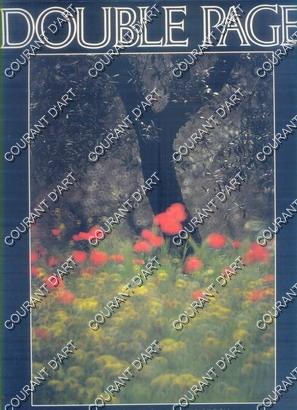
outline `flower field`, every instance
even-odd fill
[[[45,365],[70,338],[78,348],[34,395],[34,404],[51,404],[92,403],[154,339],[159,339],[162,351],[115,396],[112,403],[174,403],[240,338],[247,350],[237,360],[233,360],[227,369],[201,396],[199,402],[253,402],[261,400],[264,393],[271,390],[274,380],[274,325],[262,333],[255,324],[274,303],[274,257],[272,249],[260,247],[248,238],[243,240],[231,239],[218,232],[210,233],[201,246],[191,243],[195,251],[193,255],[183,257],[172,254],[167,236],[177,233],[185,219],[185,211],[179,203],[174,207],[155,217],[152,228],[143,230],[140,239],[121,238],[116,231],[101,241],[98,247],[85,251],[78,248],[81,241],[87,241],[94,231],[78,232],[67,245],[62,239],[64,227],[54,227],[50,233],[56,243],[49,251],[33,236],[31,261],[32,265],[32,293],[45,282],[50,287],[47,278],[55,272],[55,268],[72,254],[78,266],[56,286],[51,286],[50,293],[32,312],[33,320],[33,373]],[[140,287],[135,286],[133,295],[120,306],[99,330],[95,331],[89,327],[89,322],[117,295],[133,276],[140,272],[149,256],[156,255],[161,265]],[[225,270],[240,255],[246,265],[237,274],[228,279],[225,287],[217,287],[218,292],[180,332],[171,325],[202,293],[220,275],[225,275]]]

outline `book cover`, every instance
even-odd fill
[[[295,410],[297,401],[296,268],[296,127],[296,68],[297,6],[292,2],[265,3],[253,1],[234,3],[227,1],[80,1],[4,1],[1,7],[2,59],[2,154],[3,201],[2,338],[3,345],[2,396],[4,410],[33,408],[98,410],[105,407],[147,409],[268,409]]]

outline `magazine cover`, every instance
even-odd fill
[[[296,255],[297,209],[296,156],[297,103],[297,6],[295,1],[263,2],[254,1],[190,0],[139,1],[135,0],[5,1],[1,5],[2,162],[3,212],[1,296],[2,308],[2,349],[1,400],[3,409],[81,409],[96,410],[111,406],[117,409],[161,409],[237,410],[297,410],[297,270]]]

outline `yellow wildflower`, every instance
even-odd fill
[[[151,383],[153,385],[162,386],[162,387],[167,385],[171,386],[173,383],[176,376],[174,373],[165,373],[153,379]]]
[[[140,287],[134,288],[134,291],[136,295],[144,295],[148,293],[148,289],[144,286]]]
[[[233,337],[237,340],[244,340],[248,337],[249,333],[244,329],[238,329],[233,333]]]
[[[182,279],[177,279],[175,283],[175,286],[180,289],[184,289],[184,288],[188,287],[188,282]]]
[[[91,311],[97,308],[98,307],[98,303],[96,299],[94,298],[86,298],[84,299],[77,299],[74,301],[74,305],[79,308],[77,309],[84,310],[89,310]]]
[[[168,276],[168,273],[164,271],[163,272],[162,270],[157,273],[157,278],[161,280],[165,280]]]
[[[174,383],[182,388],[187,388],[187,387],[197,383],[198,381],[197,377],[196,377],[190,373],[184,373],[180,375],[175,377],[174,379]]]
[[[170,353],[175,352],[179,350],[183,349],[186,347],[186,343],[181,341],[177,341],[173,339],[168,338],[160,341],[160,344],[162,348],[162,351],[166,353]]]

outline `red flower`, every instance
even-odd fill
[[[51,231],[52,235],[55,236],[59,236],[61,234],[62,230],[59,228],[53,228]]]
[[[146,262],[145,261],[144,259],[134,259],[133,262],[134,264],[138,265],[142,265]]]
[[[49,267],[54,267],[58,265],[59,263],[59,262],[58,258],[54,257],[55,256],[51,256],[48,258],[48,262],[47,262]]]
[[[92,250],[90,254],[90,259],[93,264],[97,266],[106,264],[108,260],[108,256],[105,252],[97,250]]]
[[[72,303],[75,298],[75,296],[71,291],[67,290],[63,290],[57,295],[57,299],[63,304],[68,304]]]
[[[175,203],[170,206],[166,211],[159,214],[154,217],[154,223],[159,226],[162,231],[166,234],[171,235],[177,234],[182,228],[181,222],[185,220],[187,216],[184,205],[179,203]]]
[[[211,233],[207,238],[207,242],[210,247],[218,249],[222,248],[226,245],[227,241],[227,238],[223,235],[219,233]]]
[[[248,250],[244,256],[244,263],[249,264],[260,262],[261,263],[265,263],[269,261],[269,253],[267,249],[263,247],[256,243],[252,243],[249,250]]]
[[[33,263],[37,262],[37,261],[39,258],[38,253],[35,251],[31,251],[31,263]]]
[[[256,302],[260,300],[265,298],[265,292],[262,290],[257,290],[249,292],[247,299],[252,302]]]
[[[233,248],[236,249],[240,248],[241,244],[242,243],[238,240],[233,240],[232,243]]]
[[[160,228],[165,234],[172,235],[177,234],[181,229],[182,231],[182,226],[180,222],[170,219],[170,215],[166,216],[166,220],[165,220],[160,224]]]
[[[141,234],[142,238],[146,240],[154,247],[161,247],[164,243],[165,242],[163,237],[161,236],[156,235],[155,233],[147,229],[143,229]]]
[[[52,282],[53,278],[52,278],[50,282],[48,277],[46,280],[46,287],[49,289],[54,290],[52,289],[57,289],[58,285],[60,289],[64,287],[64,281],[63,283],[62,279],[57,278],[53,281]]]
[[[37,337],[43,340],[47,340],[49,337],[49,333],[47,329],[42,327],[38,327],[34,329],[34,332]]]
[[[185,206],[183,204],[179,203],[174,203],[168,208],[166,212],[168,212],[171,217],[175,220],[179,222],[183,222],[187,217],[187,214],[185,210]]]
[[[192,297],[194,300],[198,300],[202,297],[204,297],[204,293],[201,291],[197,290],[192,293]]]
[[[152,249],[152,247],[149,242],[148,242],[144,240],[140,240],[134,244],[133,249],[136,253],[149,253]]]
[[[95,238],[104,239],[105,234],[103,230],[99,227],[94,226],[88,231],[90,232],[79,232],[79,234],[76,234],[72,236],[72,238],[74,241],[87,240],[87,241]]]
[[[72,254],[74,261],[79,264],[84,262],[87,258],[87,253],[84,251],[77,250],[72,253]]]
[[[198,258],[194,256],[190,256],[186,258],[184,265],[184,273],[192,273],[192,272],[200,270],[203,266],[203,262]]]
[[[124,262],[124,256],[119,254],[115,254],[117,255],[112,255],[110,256],[110,260],[111,260],[116,263],[120,264]]]
[[[263,278],[263,281],[266,282],[272,282],[276,279],[275,278],[274,274],[268,274],[269,275],[265,275]]]

